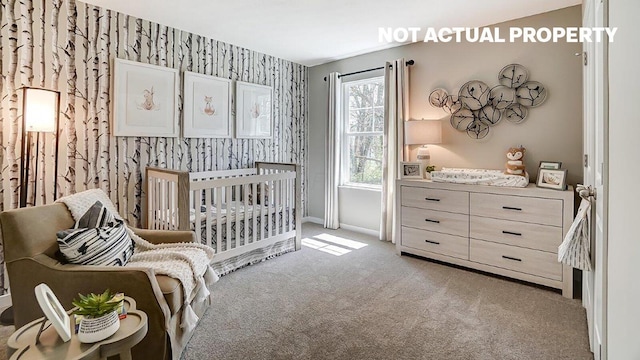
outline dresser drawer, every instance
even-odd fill
[[[433,189],[417,187],[402,186],[402,205],[405,206],[427,209],[444,211],[465,214],[469,214],[469,193],[462,191],[456,191]]]
[[[490,242],[480,240],[470,239],[470,246],[469,255],[471,261],[542,277],[558,281],[562,281],[562,266],[557,260],[557,254]]]
[[[490,194],[470,193],[470,214],[474,215],[540,224],[558,226],[562,226],[562,217],[563,201],[558,199],[549,199],[530,197],[503,195]]]
[[[451,213],[431,210],[406,207],[402,207],[402,225],[405,226],[443,233],[452,235],[468,237],[469,215]]]
[[[402,245],[408,247],[440,254],[463,259],[468,260],[468,239],[464,237],[450,235],[405,227],[402,227]]]
[[[484,240],[550,252],[557,253],[558,247],[562,241],[562,228],[553,226],[527,223],[499,219],[471,216],[470,221],[470,237],[476,239]]]

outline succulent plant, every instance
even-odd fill
[[[72,304],[78,308],[73,311],[73,315],[81,315],[93,318],[98,318],[104,315],[117,310],[120,304],[120,301],[113,301],[115,294],[111,293],[109,289],[101,294],[90,293],[89,295],[78,294],[80,299],[73,299]]]

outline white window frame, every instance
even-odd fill
[[[349,182],[350,175],[349,170],[349,139],[352,134],[348,134],[349,118],[349,95],[348,86],[355,85],[362,83],[369,83],[381,80],[384,85],[384,76],[377,76],[368,78],[345,82],[342,83],[342,110],[341,139],[340,147],[341,151],[340,162],[341,160],[340,173],[340,186],[363,189],[377,190],[381,190],[382,184],[375,185]],[[384,130],[380,131],[366,132],[357,133],[357,136],[384,136]]]

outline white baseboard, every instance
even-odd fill
[[[1,296],[0,297],[0,308],[6,308],[12,305],[11,295],[10,294],[6,294]]]
[[[324,225],[324,220],[320,218],[307,216],[309,217],[304,217],[302,220],[303,223],[307,223],[308,222],[317,224],[322,225]]]
[[[340,228],[346,230],[360,233],[376,237],[380,236],[379,235],[379,231],[360,227],[346,224],[340,223]]]
[[[356,232],[377,237],[379,236],[379,231],[351,225],[340,223],[339,227],[345,230]],[[324,221],[322,218],[312,217],[304,217],[302,220],[303,223],[313,223],[315,224],[324,225]]]

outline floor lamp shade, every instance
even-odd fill
[[[24,88],[24,98],[23,96],[24,106],[23,114],[25,130],[28,132],[43,132],[54,133],[56,128],[59,110],[59,92],[45,89],[33,88]]]
[[[60,93],[57,91],[39,88],[24,87],[23,90],[22,124],[21,141],[21,156],[20,171],[21,175],[20,194],[20,207],[25,207],[27,204],[28,193],[31,192],[34,204],[35,206],[36,190],[36,186],[32,186],[33,188],[29,190],[29,177],[37,178],[38,174],[38,162],[40,141],[37,133],[54,133],[55,142],[54,165],[54,186],[53,197],[55,201],[57,196],[58,158],[59,142],[58,137],[60,105]],[[31,167],[32,158],[31,149],[35,142],[35,152],[33,155],[33,170]]]

